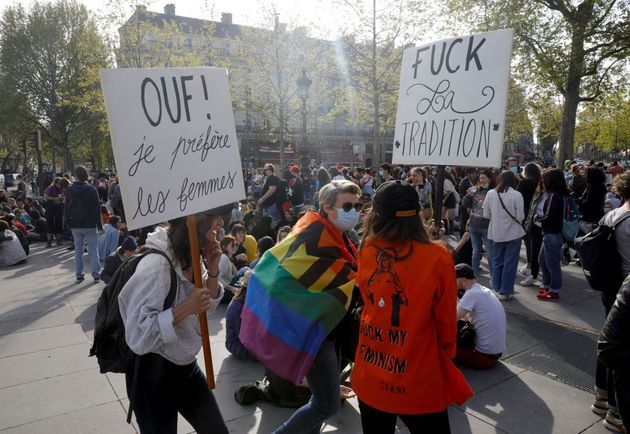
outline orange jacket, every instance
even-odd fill
[[[401,246],[396,246],[382,239],[374,239],[365,243],[359,252],[357,282],[365,303],[361,319],[359,340],[352,377],[352,385],[359,398],[367,404],[382,411],[399,414],[419,414],[441,412],[452,403],[461,404],[473,394],[461,372],[451,363],[456,351],[457,322],[456,317],[456,281],[453,260],[447,249],[443,245],[414,242]]]

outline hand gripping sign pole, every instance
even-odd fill
[[[201,264],[199,254],[199,246],[196,217],[193,215],[187,216],[187,224],[191,253],[194,281],[195,287],[200,288],[203,286],[201,271]],[[212,391],[215,387],[214,374],[212,362],[211,350],[206,312],[200,312],[199,317],[200,327],[206,373],[208,389]]]

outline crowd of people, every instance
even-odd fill
[[[543,302],[558,302],[563,288],[563,266],[581,261],[572,241],[604,222],[610,225],[630,212],[630,173],[619,164],[565,162],[562,168],[530,162],[520,168],[517,159],[509,159],[501,169],[446,167],[442,198],[437,197],[438,168],[383,164],[377,168],[305,166],[291,165],[279,171],[272,163],[246,173],[247,200],[197,215],[205,271],[203,288],[194,288],[187,228],[182,218],[129,234],[116,177],[90,176],[83,167],[52,181],[41,199],[9,197],[0,190],[0,266],[10,266],[26,262],[30,242],[62,244],[72,239],[77,283],[83,281],[83,252],[88,251],[93,281],[109,281],[123,262],[140,250],[156,249],[167,256],[149,255],[123,289],[119,301],[129,347],[139,354],[152,354],[151,366],[159,366],[160,382],[142,374],[133,400],[140,432],[152,432],[156,424],[175,430],[178,411],[200,432],[227,432],[219,407],[194,359],[201,346],[195,314],[204,311],[213,312],[220,303],[226,303],[226,349],[243,363],[262,362],[266,367],[266,378],[238,389],[234,396],[243,405],[261,399],[298,409],[275,433],[318,432],[323,422],[337,412],[341,398],[358,395],[364,433],[393,433],[397,416],[414,432],[449,432],[447,406],[464,402],[472,393],[457,365],[492,370],[505,350],[506,318],[502,303],[514,299],[517,275],[521,285],[539,287],[531,296]],[[603,359],[597,366],[597,392],[592,410],[605,416],[604,424],[622,433],[628,420],[627,380]],[[630,218],[615,230],[624,274],[630,273]],[[177,275],[177,296],[171,308],[165,306],[171,267]],[[629,313],[615,304],[615,296],[602,296],[605,314],[613,310],[618,318]],[[350,394],[339,367],[352,366]],[[521,245],[525,246],[526,260],[519,268]],[[433,220],[437,206],[441,211],[442,221]],[[128,389],[135,378],[127,374]],[[180,402],[187,387],[187,402]]]

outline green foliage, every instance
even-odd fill
[[[343,77],[345,88],[344,107],[354,125],[365,125],[371,130],[375,152],[376,162],[384,161],[385,156],[383,137],[394,128],[399,87],[400,70],[403,50],[421,39],[421,35],[425,34],[431,23],[426,20],[417,19],[425,13],[426,3],[407,0],[374,0],[370,2],[359,2],[348,0],[337,0],[338,13],[345,18],[339,21],[346,24],[342,29],[341,48],[339,55],[343,56],[347,70]]]
[[[614,91],[604,95],[596,101],[588,104],[578,117],[579,122],[576,128],[576,143],[584,149],[591,147],[607,152],[617,151],[630,148],[630,93],[627,87],[623,86],[618,88]]]
[[[95,20],[89,15],[85,7],[72,0],[59,0],[55,3],[34,3],[28,13],[20,5],[5,9],[0,30],[0,57],[1,63],[0,70],[6,79],[7,86],[24,100],[32,117],[45,129],[52,143],[60,147],[65,168],[71,167],[77,150],[89,145],[85,139],[86,132],[92,129],[102,121],[102,112],[98,69],[109,66],[109,52],[98,32]],[[100,116],[101,120],[94,122]]]
[[[446,4],[453,27],[466,27],[473,31],[483,31],[509,27],[516,28],[515,61],[517,78],[529,87],[547,90],[551,87],[564,98],[562,124],[560,128],[560,161],[572,156],[577,109],[580,103],[594,101],[604,93],[613,81],[611,77],[623,75],[625,61],[630,54],[630,2],[618,0],[515,0],[507,2],[500,0],[448,0]]]

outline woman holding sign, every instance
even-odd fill
[[[398,416],[406,424],[411,433],[445,434],[450,432],[447,408],[451,403],[461,404],[473,394],[461,372],[452,363],[456,350],[457,319],[453,313],[456,309],[457,287],[452,256],[444,246],[431,241],[420,216],[421,208],[419,197],[415,188],[401,181],[389,181],[378,187],[373,198],[373,205],[364,222],[363,231],[365,237],[359,252],[357,281],[365,305],[361,318],[360,334],[352,377],[352,386],[358,396],[364,433],[385,434],[394,432]]]
[[[202,346],[198,313],[213,313],[223,296],[223,289],[218,280],[221,250],[216,238],[216,230],[222,225],[221,216],[233,208],[229,205],[196,215],[199,241],[202,246],[208,269],[203,278],[203,287],[196,289],[193,280],[193,262],[199,258],[192,258],[188,230],[185,217],[172,220],[167,227],[158,226],[156,230],[148,235],[146,247],[157,250],[166,255],[150,254],[143,258],[121,291],[119,297],[120,312],[125,326],[126,341],[131,350],[142,357],[136,379],[132,371],[126,374],[127,388],[141,433],[177,433],[177,419],[180,412],[198,433],[228,433],[227,428],[212,392],[208,390],[205,376],[197,364],[196,357]],[[177,281],[175,299],[171,307],[164,309],[165,302],[171,286],[171,263],[174,268]]]

